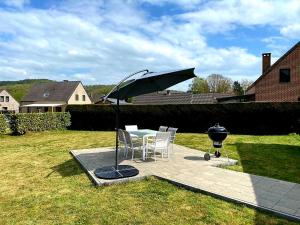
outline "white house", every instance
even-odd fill
[[[9,92],[3,89],[0,89],[0,111],[11,111],[17,113],[19,112],[19,108],[20,104],[11,96]]]

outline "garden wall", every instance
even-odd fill
[[[205,132],[211,126],[218,122],[227,128],[229,132],[243,134],[278,134],[299,133],[300,129],[300,103],[231,103],[233,104],[185,105],[124,105],[120,106],[121,115],[120,122],[120,127],[123,128],[125,124],[136,124],[141,128],[157,129],[161,125],[178,127],[180,132]],[[69,129],[78,130],[113,130],[115,126],[115,110],[116,106],[106,105],[83,105],[79,106],[72,105],[67,107],[67,111],[71,113],[72,123]]]

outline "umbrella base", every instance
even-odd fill
[[[119,165],[117,170],[114,166],[108,166],[100,168],[97,168],[94,172],[94,173],[97,178],[104,179],[120,179],[124,178],[131,177],[138,175],[139,173],[138,169],[135,168],[135,167],[128,165]]]

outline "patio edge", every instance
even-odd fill
[[[279,216],[283,218],[289,219],[289,220],[298,222],[300,221],[300,217],[295,216],[287,213],[282,212],[269,208],[254,204],[253,203],[234,198],[222,195],[219,194],[214,192],[198,188],[199,187],[194,187],[190,185],[165,178],[160,176],[155,175],[151,175],[161,180],[166,181],[172,184],[190,191],[201,193],[224,200],[235,203],[240,204],[244,204],[249,207],[252,208],[266,212],[270,213],[271,214]]]

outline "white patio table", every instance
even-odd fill
[[[147,138],[150,137],[155,137],[157,132],[157,131],[149,129],[138,129],[140,130],[132,131],[128,131],[132,137],[136,137],[144,139],[143,140],[143,147],[142,145],[143,149],[142,158],[144,161],[146,157],[146,150]]]

